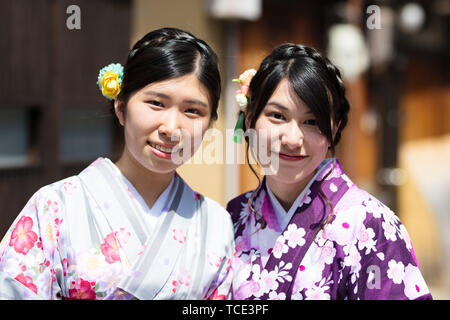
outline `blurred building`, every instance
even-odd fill
[[[450,65],[448,61],[450,54],[450,0],[373,1],[227,0],[1,0],[0,52],[0,199],[0,237],[4,234],[31,195],[42,186],[78,172],[99,156],[106,156],[115,161],[120,154],[123,141],[108,104],[99,92],[96,85],[98,69],[112,62],[124,62],[131,45],[150,30],[165,26],[180,27],[206,40],[218,53],[223,83],[223,92],[218,119],[212,126],[224,132],[233,128],[238,113],[234,99],[235,85],[230,81],[246,69],[258,67],[261,61],[275,46],[285,42],[304,43],[327,53],[343,72],[351,108],[349,122],[338,147],[338,155],[352,180],[387,204],[397,213],[409,232],[427,282],[432,285],[438,297],[450,298],[450,277],[444,272],[450,268],[450,238],[446,234],[450,225]],[[228,163],[224,161],[216,163],[193,163],[182,166],[178,171],[193,188],[224,205],[233,197],[256,186],[257,180],[245,164]],[[73,28],[73,11],[68,8],[74,4],[80,11],[80,28]],[[201,153],[215,140],[210,136],[203,143]],[[223,154],[227,154],[229,141],[223,142]],[[245,146],[236,146],[241,153],[245,152]]]

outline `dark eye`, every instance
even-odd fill
[[[271,112],[269,115],[269,117],[271,117],[277,120],[284,120],[285,118],[282,114],[275,112]]]
[[[164,107],[164,105],[160,102],[156,100],[151,100],[147,101],[148,104],[159,107]]]
[[[197,109],[190,108],[192,109],[188,109],[184,112],[191,114],[199,115],[201,114],[199,110]]]
[[[304,125],[305,124],[313,126],[317,126],[318,124],[316,119],[311,119],[304,121]]]

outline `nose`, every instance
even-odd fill
[[[158,129],[159,134],[168,142],[178,142],[181,136],[180,131],[180,121],[178,111],[174,108],[168,108],[160,118],[160,123]]]
[[[281,144],[291,150],[295,150],[301,148],[303,144],[304,135],[300,127],[296,121],[290,121],[286,126],[281,134]]]

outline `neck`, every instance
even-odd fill
[[[285,209],[286,213],[291,208],[294,202],[300,194],[305,188],[309,181],[314,176],[315,172],[313,172],[310,176],[300,182],[294,183],[286,183],[278,181],[271,176],[266,176],[266,182],[273,193],[279,202],[281,206]]]
[[[149,170],[143,166],[129,153],[126,148],[119,160],[115,163],[125,177],[129,180],[145,201],[149,208],[152,208],[154,204],[163,191],[167,188],[175,173],[175,171],[167,173],[158,173]]]

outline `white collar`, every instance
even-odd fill
[[[318,166],[317,171],[293,203],[288,212],[283,208],[276,197],[271,190],[266,180],[267,193],[272,205],[276,215],[278,223],[279,223],[281,230],[284,230],[288,224],[296,210],[300,204],[311,185],[316,179],[321,170],[320,169],[334,160],[329,158],[322,161],[320,165]]]
[[[155,217],[159,217],[163,210],[164,204],[166,203],[169,196],[170,190],[175,181],[175,173],[169,184],[161,194],[150,209],[147,204],[143,198],[135,188],[131,182],[126,178],[120,170],[113,162],[106,158],[105,159],[117,170],[115,170],[118,175],[125,184],[126,184],[134,198],[137,200],[145,212],[150,215]]]

